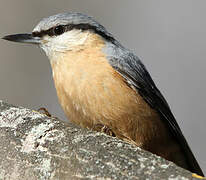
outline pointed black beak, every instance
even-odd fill
[[[38,37],[31,36],[33,35],[30,33],[26,34],[17,34],[4,36],[2,39],[10,41],[22,43],[35,44],[40,44],[40,38]]]

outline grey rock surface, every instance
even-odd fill
[[[0,146],[0,180],[8,179],[15,180],[57,180],[98,179],[117,180],[130,179],[152,179],[187,180],[192,179],[192,173],[181,168],[172,163],[132,145],[126,143],[118,139],[96,132],[91,131],[77,127],[72,124],[63,122],[55,118],[50,118],[45,115],[39,113],[22,107],[16,107],[0,101],[0,137],[1,141]]]

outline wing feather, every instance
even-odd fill
[[[132,53],[127,53],[127,54],[120,58],[110,58],[110,63],[115,70],[124,77],[124,78],[128,83],[131,86],[133,86],[149,105],[158,112],[162,120],[166,125],[168,128],[170,132],[179,143],[180,146],[185,155],[187,162],[188,165],[190,169],[189,170],[203,176],[203,173],[190,148],[187,142],[182,133],[182,132],[173,115],[168,104],[163,96],[156,86],[150,75],[143,64],[142,63],[137,56],[136,56]]]

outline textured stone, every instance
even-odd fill
[[[21,107],[16,107],[0,101],[0,136],[1,140],[0,147],[0,180],[6,179],[17,180],[27,179],[32,180],[40,179],[41,180],[49,180],[84,179],[105,179],[109,180],[138,179],[166,179],[175,180],[180,179],[185,180],[192,179],[191,173],[179,167],[172,163],[132,145],[126,143],[120,140],[101,133],[93,132],[86,129],[82,129],[72,124],[63,122],[55,118],[50,118],[37,112]]]

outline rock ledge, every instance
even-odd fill
[[[0,147],[0,180],[8,179],[13,180],[38,180],[63,180],[70,179],[74,180],[79,179],[105,179],[109,180],[136,179],[153,179],[186,180],[193,179],[190,172],[183,169],[170,162],[115,138],[99,133],[90,131],[86,129],[82,129],[69,123],[65,123],[55,118],[50,118],[37,112],[21,107],[16,107],[0,101],[0,136],[1,140]]]

